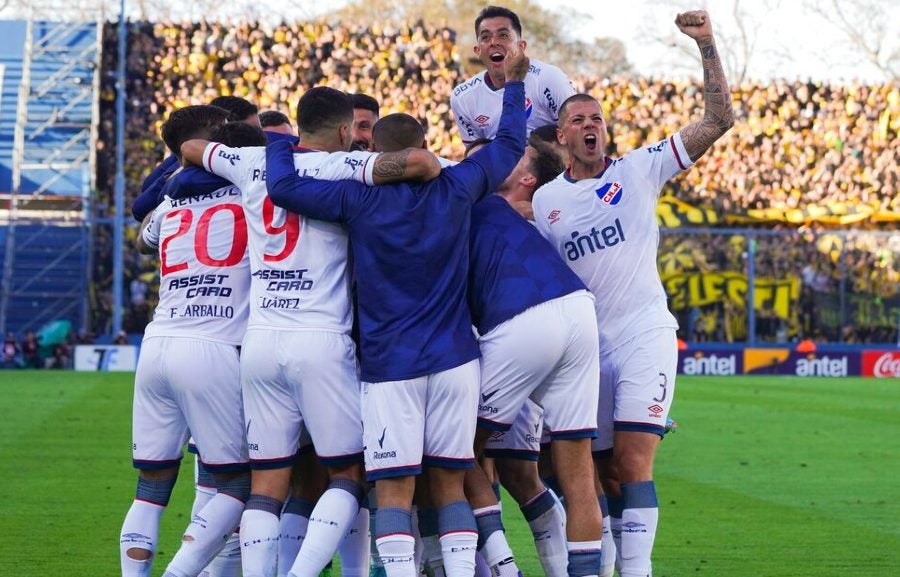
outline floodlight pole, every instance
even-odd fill
[[[747,293],[748,308],[747,315],[748,332],[747,343],[752,346],[756,344],[756,323],[755,300],[755,280],[756,274],[755,269],[756,247],[756,237],[748,232],[747,237],[747,255],[748,260],[747,273],[748,284]]]
[[[123,265],[125,176],[124,178],[125,144],[124,130],[125,124],[125,112],[126,84],[125,80],[127,29],[125,19],[125,0],[120,0],[120,7],[118,31],[118,63],[116,79],[117,92],[116,103],[116,168],[114,192],[114,216],[113,225],[114,229],[113,250],[113,321],[112,334],[117,334],[122,328],[123,286],[124,274]]]

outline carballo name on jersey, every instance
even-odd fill
[[[232,306],[216,305],[190,304],[180,309],[176,307],[170,308],[170,318],[196,318],[200,317],[209,318],[221,318],[232,319],[234,316],[234,310]]]
[[[201,202],[229,197],[235,197],[239,198],[241,193],[235,186],[228,186],[209,193],[197,196],[173,199],[169,198],[169,203],[172,208],[187,206]]]
[[[314,286],[314,281],[304,276],[308,269],[278,270],[274,269],[263,269],[252,272],[252,276],[258,279],[271,281],[266,286],[266,291],[282,291],[311,290]]]
[[[315,167],[313,168],[308,168],[296,169],[296,175],[303,177],[317,178],[320,172],[320,167]],[[360,159],[347,157],[348,158],[344,158],[344,163],[350,166],[353,170],[353,174],[365,165],[365,161]],[[251,172],[251,181],[266,181],[266,168],[254,168]],[[352,175],[346,178],[352,178]]]
[[[620,221],[617,217],[613,224],[599,229],[593,226],[588,233],[582,234],[578,231],[572,231],[571,236],[572,240],[566,242],[563,246],[568,260],[575,261],[587,255],[610,248],[626,241],[624,231]]]
[[[188,289],[185,294],[185,298],[193,298],[201,296],[212,296],[227,297],[232,295],[232,288],[223,285],[231,275],[219,274],[203,274],[173,279],[169,281],[168,290]]]

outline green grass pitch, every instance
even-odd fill
[[[749,377],[680,377],[673,413],[681,427],[661,444],[655,472],[662,515],[654,555],[655,577],[716,576],[815,577],[900,576],[900,384],[899,380]],[[121,523],[133,496],[136,475],[130,465],[131,374],[4,371],[0,373],[0,407],[3,433],[0,437],[0,482],[3,488],[0,509],[0,576],[110,576],[118,574],[118,537]],[[186,466],[162,525],[162,537],[154,574],[160,576],[187,523],[192,493],[190,468]],[[507,531],[525,576],[541,576],[529,533],[513,502],[504,503]]]

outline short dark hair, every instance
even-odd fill
[[[586,93],[577,93],[567,98],[562,104],[559,109],[559,113],[558,120],[561,122],[569,105],[575,102],[598,102],[596,98]]]
[[[544,142],[537,142],[528,144],[537,151],[530,164],[529,168],[529,172],[536,177],[535,190],[558,177],[565,169],[565,167],[561,156],[552,145]]]
[[[421,147],[424,141],[425,133],[423,126],[416,118],[404,113],[393,113],[377,121],[373,129],[373,139],[376,150],[383,152],[393,152],[412,147]]]
[[[508,18],[511,22],[513,28],[520,37],[522,34],[522,28],[520,20],[516,13],[507,8],[490,5],[483,9],[476,18],[475,23],[475,32],[477,37],[480,25],[484,19],[501,17]]]
[[[482,137],[470,142],[465,146],[464,157],[468,157],[471,153],[471,151],[478,147],[489,144],[493,139]]]
[[[237,122],[244,121],[251,116],[256,115],[258,111],[258,107],[249,101],[241,97],[235,96],[227,96],[223,95],[215,98],[210,102],[210,105],[217,106],[229,111],[228,122]]]
[[[377,100],[369,95],[357,93],[350,95],[352,99],[354,109],[362,109],[372,111],[377,118],[379,116],[380,106]]]
[[[279,126],[285,124],[291,125],[288,116],[281,112],[276,110],[267,110],[258,113],[260,124],[260,126],[264,128],[274,126]]]
[[[230,122],[221,126],[211,135],[210,140],[222,143],[230,147],[266,146],[268,140],[262,129],[254,125],[243,122]]]
[[[181,146],[184,142],[196,138],[208,139],[215,129],[227,122],[228,111],[220,107],[209,105],[194,105],[181,108],[172,112],[161,128],[161,137],[168,148],[180,159],[181,155]]]
[[[536,142],[541,143],[547,143],[557,145],[559,144],[557,133],[557,126],[554,124],[546,124],[548,125],[543,125],[534,129],[529,136],[527,144],[532,145]]]
[[[326,127],[336,127],[343,123],[351,125],[353,116],[353,107],[352,98],[346,92],[323,86],[316,86],[307,91],[298,101],[296,116],[298,130],[305,134],[312,134]]]

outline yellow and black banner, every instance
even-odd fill
[[[740,309],[746,309],[749,284],[746,275],[736,272],[681,272],[662,275],[662,281],[674,310],[682,310],[696,306],[700,307],[720,302],[730,302]],[[754,309],[759,310],[773,310],[778,317],[788,320],[800,291],[800,278],[792,276],[782,279],[760,277],[756,279],[754,285]]]
[[[879,210],[870,205],[835,202],[808,205],[802,208],[780,208],[750,209],[744,214],[718,215],[713,208],[696,206],[672,196],[661,196],[658,202],[656,211],[658,226],[671,228],[728,225],[740,225],[766,223],[786,223],[800,225],[815,222],[834,225],[848,225],[867,221],[876,222],[900,222],[900,210]]]

